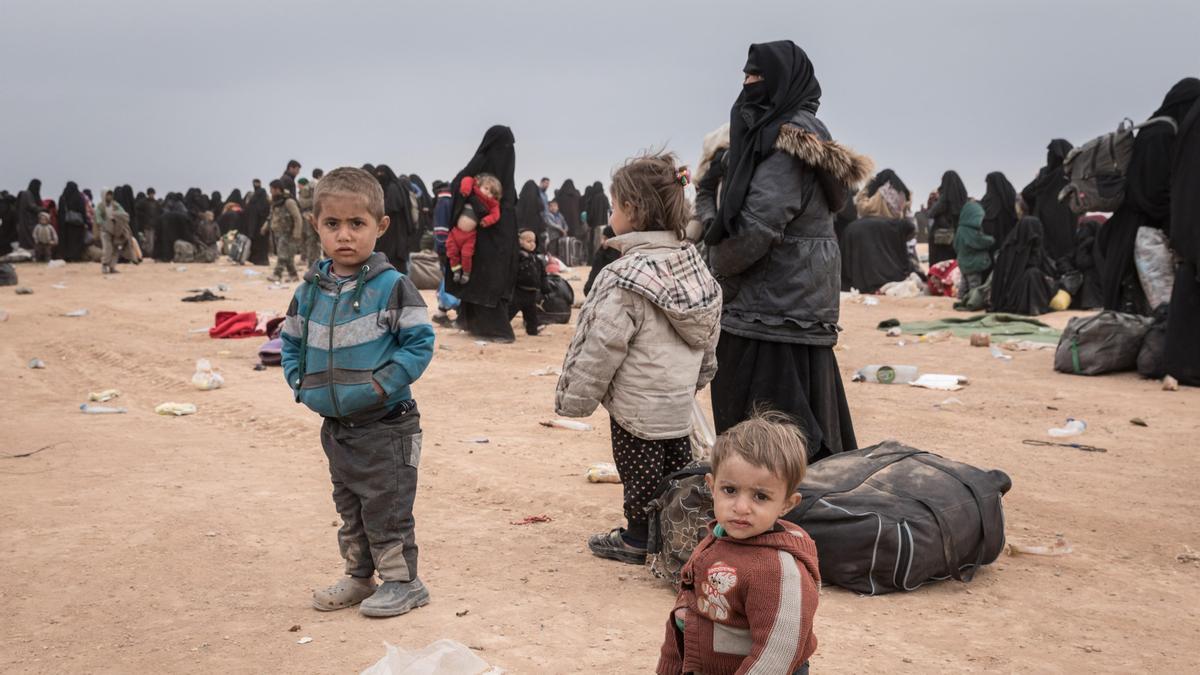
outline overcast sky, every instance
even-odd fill
[[[896,1],[663,2],[646,0],[397,2],[348,0],[312,2],[108,0],[103,2],[3,0],[0,54],[4,95],[0,187],[15,192],[35,176],[44,180],[43,197],[57,198],[66,179],[94,188],[129,183],[137,190],[246,189],[252,178],[274,179],[294,156],[305,168],[384,163],[427,179],[449,178],[468,160],[488,125],[508,124],[517,138],[517,181],[549,175],[557,186],[568,176],[579,186],[608,178],[613,167],[642,148],[664,145],[694,165],[703,135],[729,118],[749,43],[791,38],[808,52],[824,92],[819,113],[837,139],[897,170],[921,200],[948,167],[959,171],[973,195],[981,196],[986,172],[1001,169],[1020,190],[1044,160],[1047,141],[1060,136],[1077,143],[1111,129],[1121,118],[1146,119],[1176,80],[1200,73],[1200,3],[1195,0],[1115,1],[954,0]]]

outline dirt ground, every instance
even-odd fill
[[[608,423],[602,410],[590,420],[596,430],[580,433],[538,426],[553,415],[554,377],[532,377],[531,370],[560,365],[572,328],[560,325],[511,345],[484,344],[439,327],[436,358],[416,388],[426,437],[416,509],[422,568],[434,602],[404,617],[372,621],[352,611],[319,613],[310,608],[310,591],[339,577],[335,512],[315,415],[293,402],[278,370],[253,371],[262,339],[212,340],[204,332],[219,309],[284,311],[292,293],[229,265],[145,264],[104,279],[97,265],[17,266],[31,296],[0,290],[0,307],[11,315],[0,327],[0,445],[5,456],[47,448],[29,457],[0,459],[0,672],[358,672],[382,657],[384,640],[413,649],[444,637],[459,640],[491,663],[517,673],[652,671],[673,593],[644,570],[593,558],[583,545],[587,536],[620,523],[620,486],[587,484],[582,476],[589,463],[610,460]],[[845,304],[840,362],[861,445],[894,439],[976,465],[1008,471],[1015,485],[1005,501],[1009,541],[1050,544],[1060,532],[1074,549],[1066,557],[1003,556],[968,585],[948,581],[908,594],[866,598],[832,587],[822,591],[813,672],[1196,672],[1200,565],[1176,557],[1199,546],[1200,390],[1167,391],[1132,374],[1087,379],[1055,374],[1050,351],[1018,353],[1006,363],[962,340],[902,346],[874,328],[881,319],[923,320],[953,315],[949,299],[881,299],[879,305]],[[848,381],[858,365],[900,362],[970,376],[971,384],[958,394]],[[1105,454],[1022,445],[1071,415],[1091,425],[1080,441],[1109,449]],[[95,416],[78,412],[90,391],[118,387],[127,415]],[[221,390],[201,392],[189,385],[194,362],[210,357],[227,379]],[[226,302],[180,303],[190,290],[227,283]],[[180,418],[157,417],[152,409],[164,401],[193,402],[200,413]],[[518,527],[511,522],[545,513],[553,522]],[[1062,328],[1071,314],[1054,314],[1045,320]],[[26,368],[34,356],[46,360],[44,371]],[[90,311],[83,319],[61,316],[80,307]],[[953,395],[962,406],[934,407]]]

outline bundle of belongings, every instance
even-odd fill
[[[573,289],[567,281],[557,274],[545,274],[541,291],[541,320],[548,324],[566,324],[570,322],[575,297]]]
[[[1011,488],[1011,479],[999,470],[986,471],[889,440],[871,447],[840,453],[812,465],[799,489],[803,501],[783,518],[804,528],[818,546],[821,581],[867,595],[914,590],[929,582],[950,579],[968,582],[982,566],[995,561],[1006,545],[1001,498]],[[713,518],[712,497],[703,480],[709,466],[695,464],[666,478],[650,508],[651,529],[648,547],[652,572],[678,585],[679,574]]]
[[[245,312],[221,311],[216,313],[213,326],[209,331],[210,338],[223,339],[244,338],[267,335],[281,324],[285,318],[276,313],[268,312]]]
[[[408,268],[408,275],[418,290],[437,290],[443,279],[443,268],[437,253],[430,251],[422,251],[410,254]]]
[[[1105,311],[1089,316],[1072,318],[1063,333],[1055,352],[1054,367],[1057,372],[1080,375],[1096,375],[1137,369],[1143,377],[1156,378],[1162,377],[1165,371],[1166,319],[1169,305],[1161,305],[1154,318],[1112,311]]]

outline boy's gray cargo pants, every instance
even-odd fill
[[[328,458],[333,488],[333,500],[343,522],[337,536],[347,575],[365,578],[377,571],[382,581],[410,581],[417,578],[418,547],[415,541],[413,507],[416,491],[422,439],[419,412],[414,408],[400,416],[359,426],[348,426],[326,417],[321,432],[322,445]]]

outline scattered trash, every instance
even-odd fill
[[[198,328],[192,328],[188,330],[188,334],[208,333],[210,329],[206,327],[200,327]]]
[[[621,481],[615,464],[603,462],[593,464],[588,467],[586,474],[587,481],[593,483],[614,483],[619,484]]]
[[[1075,449],[1087,452],[1106,453],[1107,449],[1090,445],[1074,443],[1061,443],[1037,440],[1031,439],[1023,440],[1023,444],[1032,446],[1045,447],[1062,447],[1071,449]]]
[[[6,310],[0,309],[0,322],[2,322],[7,321],[9,317],[9,313]]]
[[[1073,437],[1081,434],[1086,430],[1087,426],[1085,421],[1072,418],[1068,418],[1065,425],[1060,428],[1052,428],[1047,431],[1048,435],[1056,438]]]
[[[993,358],[1003,361],[1012,361],[1013,357],[1005,353],[994,345],[990,347],[990,352]]]
[[[257,363],[253,368],[253,370],[258,371],[264,371],[268,369],[268,367],[261,363]]]
[[[899,326],[895,326],[888,329],[886,335],[889,337],[897,337],[903,334],[902,330]]]
[[[527,516],[520,520],[511,522],[512,525],[527,525],[532,524],[552,522],[552,518],[544,514],[533,515]]]
[[[935,390],[950,391],[957,391],[961,389],[963,385],[969,384],[969,380],[966,376],[946,374],[926,374],[909,383],[913,386]]]
[[[1162,388],[1166,391],[1177,391],[1179,388],[1179,384],[1175,377],[1168,375],[1162,379]]]
[[[230,290],[230,287],[227,285],[222,283],[217,285],[217,290],[220,292],[226,292]]]
[[[31,288],[25,287],[17,287],[14,292],[18,295],[30,295],[34,292]]]
[[[486,444],[491,443],[489,439],[485,437],[477,437],[469,439],[463,441],[467,443],[478,444]]]
[[[954,405],[965,406],[965,404],[959,399],[955,397],[951,397],[946,399],[939,403],[933,406],[940,409],[944,409]]]
[[[46,369],[46,363],[42,359],[38,358],[32,358],[28,364],[28,368],[33,369]]]
[[[188,268],[187,267],[186,265],[180,265],[182,266],[177,266],[175,269],[176,272],[186,272]]]
[[[80,405],[80,410],[85,414],[124,414],[128,412],[126,408],[122,407],[117,407],[97,406],[85,403]]]
[[[93,392],[89,394],[89,401],[96,402],[106,402],[119,396],[122,393],[116,389],[107,389],[99,392]]]
[[[560,419],[555,419],[547,422],[540,422],[541,425],[547,427],[554,427],[576,431],[590,431],[594,428],[589,424],[572,420]]]
[[[301,630],[301,626],[299,624],[295,624],[288,629],[288,632],[298,632]]]
[[[215,537],[217,536],[217,532],[213,531],[209,531],[205,533],[206,538],[207,537]]]
[[[243,269],[243,274],[248,277],[253,277],[260,276],[261,273],[259,271],[252,269]]]
[[[973,333],[970,337],[970,345],[973,347],[987,347],[991,345],[991,336],[987,333]]]
[[[1031,340],[1006,340],[1000,345],[1002,349],[1011,352],[1035,352],[1041,350],[1054,350],[1058,345],[1051,345],[1050,342],[1034,342]]]
[[[942,342],[950,340],[954,335],[948,330],[936,330],[920,336],[918,341],[931,343]]]
[[[53,259],[48,262],[47,267],[49,269],[61,268],[66,266],[66,261],[62,259]]]
[[[561,375],[561,371],[558,367],[550,366],[544,368],[538,369],[530,372],[530,375],[538,377],[545,376],[557,376]]]
[[[917,297],[924,294],[924,287],[919,275],[913,273],[903,281],[886,283],[879,289],[879,293],[888,297],[905,298]]]
[[[1007,553],[1011,556],[1020,554],[1044,556],[1064,556],[1072,553],[1072,548],[1065,539],[1062,534],[1056,534],[1056,541],[1052,544],[1048,546],[1044,545],[1028,545],[1010,542],[1006,545]]]
[[[1200,563],[1200,555],[1193,551],[1190,547],[1185,545],[1185,551],[1176,556],[1176,560],[1181,563]]]
[[[216,295],[210,289],[205,289],[200,293],[182,298],[181,302],[196,302],[217,301],[226,299],[224,296]]]
[[[876,382],[882,384],[901,384],[910,383],[918,379],[919,372],[917,366],[903,365],[892,366],[888,365],[869,365],[857,371],[852,381],[857,382]]]
[[[866,306],[875,306],[879,305],[879,299],[874,296],[864,296],[863,303]]]
[[[195,414],[198,410],[194,404],[186,403],[166,402],[159,405],[155,408],[155,413],[160,415],[181,416]]]
[[[417,651],[404,650],[384,642],[386,654],[377,662],[359,675],[457,675],[469,673],[475,675],[501,675],[504,671],[490,665],[472,652],[469,647],[453,640],[441,639]]]
[[[68,288],[66,284],[59,282],[61,283],[56,283],[51,285],[51,287],[56,289],[63,290],[67,288]]]
[[[305,636],[297,640],[297,644],[301,645],[308,644],[313,642],[313,637]]]
[[[463,617],[469,614],[470,609],[465,609],[455,613],[456,617]]]
[[[75,310],[66,313],[62,316],[75,318],[88,316],[88,310],[83,308]]]
[[[1147,422],[1141,418],[1135,417],[1130,420],[1130,423],[1135,426],[1143,427],[1147,427],[1149,426]]]
[[[197,389],[206,391],[218,389],[224,384],[224,380],[222,376],[219,372],[215,372],[208,359],[199,359],[196,363],[196,370],[191,380],[192,383]]]

